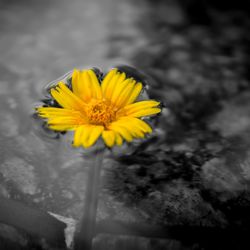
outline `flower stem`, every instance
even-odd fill
[[[96,217],[98,201],[99,187],[99,182],[102,162],[103,160],[104,149],[96,149],[96,153],[93,157],[93,160],[89,167],[88,172],[89,170],[88,176],[87,189],[86,191],[84,213],[80,225],[80,230],[76,233],[75,237],[74,250],[92,250],[92,240],[95,235]]]

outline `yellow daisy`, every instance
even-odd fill
[[[132,77],[128,78],[125,73],[119,72],[117,68],[110,70],[100,83],[93,69],[87,70],[74,70],[72,76],[71,82],[72,88],[63,82],[60,82],[50,90],[51,95],[59,105],[61,107],[38,107],[37,111],[40,117],[47,119],[48,127],[53,130],[60,131],[74,130],[74,135],[73,146],[78,147],[82,146],[85,148],[91,147],[98,139],[101,136],[107,146],[110,147],[123,144],[123,140],[130,142],[136,138],[144,138],[146,133],[152,133],[152,128],[144,121],[139,118],[156,114],[160,112],[159,102],[152,100],[146,100],[135,102],[137,99],[143,87],[142,83],[138,82]]]

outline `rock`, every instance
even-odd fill
[[[24,233],[19,231],[13,227],[11,226],[0,223],[0,248],[6,250],[24,250],[28,248],[28,237]]]
[[[35,173],[34,167],[22,159],[17,157],[14,157],[7,160],[1,164],[0,171],[3,176],[6,180],[11,181],[18,189],[21,193],[32,195],[36,193],[38,183],[38,179]]]
[[[202,167],[202,172],[201,176],[203,185],[209,190],[213,190],[220,194],[228,195],[233,197],[237,196],[240,191],[244,190],[244,185],[242,182],[242,177],[230,168],[230,165],[226,163],[225,159],[221,158],[215,158],[205,163]]]
[[[229,101],[231,102],[224,102],[221,111],[211,119],[211,121],[209,125],[211,129],[219,131],[225,137],[229,137],[227,138],[238,136],[243,136],[244,137],[246,133],[249,133],[250,129],[250,94],[248,93],[244,93]]]

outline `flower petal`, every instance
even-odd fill
[[[151,108],[149,109],[141,110],[133,113],[129,116],[138,117],[143,117],[147,116],[154,115],[161,112],[161,109],[159,108]]]
[[[130,97],[133,92],[134,87],[136,83],[136,81],[131,79],[130,78],[130,83],[129,81],[126,87],[120,94],[119,98],[117,100],[115,105],[119,108],[124,106],[124,104],[125,106]]]
[[[36,109],[36,110],[40,117],[45,118],[62,117],[72,117],[81,119],[86,120],[85,116],[79,111],[75,110],[65,109],[61,108],[47,107],[40,107]]]
[[[91,126],[91,131],[90,129],[89,134],[90,132],[87,144],[86,143],[85,147],[89,147],[93,145],[97,140],[102,133],[102,132],[104,129],[104,127],[102,126]]]
[[[84,130],[85,126],[79,126],[75,131],[74,135],[73,146],[76,147],[80,147],[82,142],[82,137]]]
[[[91,86],[90,80],[86,69],[85,71],[81,71],[79,77],[78,83],[79,95],[85,102],[88,102],[91,98]]]
[[[142,83],[140,83],[140,82],[136,84],[130,96],[127,101],[128,102],[125,102],[124,106],[132,103],[136,100],[141,92],[143,86]]]
[[[80,110],[84,110],[85,104],[82,100],[71,91],[63,82],[59,82],[57,86],[55,88],[51,89],[51,94],[56,101],[64,108],[69,109]]]
[[[118,146],[121,146],[123,141],[123,140],[120,134],[119,133],[115,133],[115,141]]]
[[[111,100],[111,104],[112,102],[116,107],[117,105],[117,101],[120,97],[123,92],[131,81],[132,81],[131,78],[125,80],[123,79],[123,75],[121,75],[121,79],[119,80],[118,81],[112,94]],[[124,72],[123,74],[125,75]]]
[[[140,128],[141,131],[145,133],[150,133],[152,132],[152,128],[144,121],[141,120],[141,119],[129,117],[130,118],[124,118],[125,121],[130,124],[131,124],[131,128],[132,130],[135,126],[136,127]],[[123,119],[120,120],[122,123]]]
[[[89,69],[89,70],[80,71],[75,69],[72,75],[72,87],[74,94],[78,96],[78,97],[86,102],[87,102],[92,98],[102,98],[102,95],[100,85],[96,75],[93,70]]]
[[[91,83],[91,94],[92,98],[101,99],[102,99],[102,93],[100,85],[97,77],[94,71],[92,70],[88,70],[87,72],[89,76]]]
[[[152,129],[146,122],[141,120],[137,118],[134,118],[133,123],[140,128],[140,130],[144,133],[152,133]]]
[[[52,124],[48,124],[48,128],[52,130],[64,132],[64,131],[75,130],[76,126],[72,125],[65,125],[57,124],[59,125]]]
[[[126,86],[128,79],[126,81],[126,74],[124,73],[117,73],[118,77],[119,76],[111,92],[112,92],[111,95],[111,102],[114,102],[117,97],[119,97],[119,96],[122,91]]]
[[[120,110],[118,111],[117,116],[119,117],[126,116],[139,117],[152,115],[161,112],[161,109],[159,108],[158,107],[160,103],[156,101],[152,100],[145,100],[147,101],[142,101],[131,104],[126,106]]]
[[[133,138],[131,134],[128,130],[124,124],[122,124],[117,121],[118,122],[111,123],[109,129],[114,131],[122,136],[126,141],[130,142],[134,139]]]
[[[106,92],[105,90],[104,95],[105,99],[110,100],[111,100],[111,97],[115,88],[121,77],[121,75],[119,72],[115,74],[110,80],[106,88]]]
[[[104,79],[102,85],[103,96],[108,100],[109,100],[118,108],[134,102],[136,100],[142,89],[142,84],[140,83],[136,83],[136,81],[132,78],[127,78],[126,80],[126,75],[123,71],[122,73],[118,72],[117,73],[117,69],[112,69],[107,75]]]
[[[133,111],[131,112],[142,110],[147,108],[151,108],[156,107],[160,105],[160,102],[159,102],[152,100],[145,100],[143,101],[137,102],[126,106],[125,108],[124,106],[124,110],[128,111],[126,112],[130,112]]]
[[[127,140],[121,133],[117,128],[125,128],[128,134],[132,135],[132,137],[137,138],[143,138],[145,137],[145,133],[150,133],[152,132],[152,128],[145,122],[137,118],[131,117],[125,117],[127,118],[123,118],[117,121],[112,123],[110,126],[110,128],[119,133]]]
[[[103,126],[85,125],[84,126],[83,131],[81,135],[81,145],[82,143],[83,147],[88,148],[92,146],[97,140],[101,134],[104,129],[104,127]]]
[[[106,91],[108,86],[109,86],[110,82],[115,75],[116,75],[117,71],[117,69],[113,69],[109,71],[104,78],[101,85],[102,92],[105,97],[105,95]]]
[[[88,123],[85,117],[78,111],[65,109],[60,108],[44,107],[39,107],[41,108],[37,108],[37,112],[40,117],[48,119],[48,125],[51,129],[59,131],[71,130],[80,125]]]
[[[43,118],[51,119],[62,118],[60,119],[65,119],[69,118],[75,121],[77,125],[82,123],[86,123],[87,121],[86,117],[84,116],[82,112],[74,110],[65,109],[61,108],[45,107],[41,107],[37,109],[38,115]]]
[[[109,130],[104,130],[102,133],[102,137],[105,143],[108,147],[112,147],[114,145],[115,141],[116,137],[115,139],[115,132],[111,130],[107,131]]]
[[[72,103],[71,103],[66,99],[65,99],[63,95],[58,92],[57,90],[53,89],[51,89],[50,92],[52,96],[58,103],[58,104],[64,108],[68,109],[72,109],[73,108],[72,105],[73,107]]]
[[[80,75],[80,71],[76,69],[74,69],[72,75],[72,81],[71,79],[72,85],[72,89],[73,93],[79,97],[80,98],[81,98],[80,87],[79,89],[80,85],[79,83],[80,81],[79,82]]]
[[[145,135],[139,127],[135,126],[134,126],[132,130],[131,128],[131,134],[132,134],[134,138],[144,138],[145,136]]]

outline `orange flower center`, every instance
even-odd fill
[[[111,105],[109,101],[105,100],[92,100],[89,104],[86,111],[88,119],[89,119],[90,123],[97,125],[101,125],[106,126],[115,119],[115,115],[116,113],[113,106]]]

